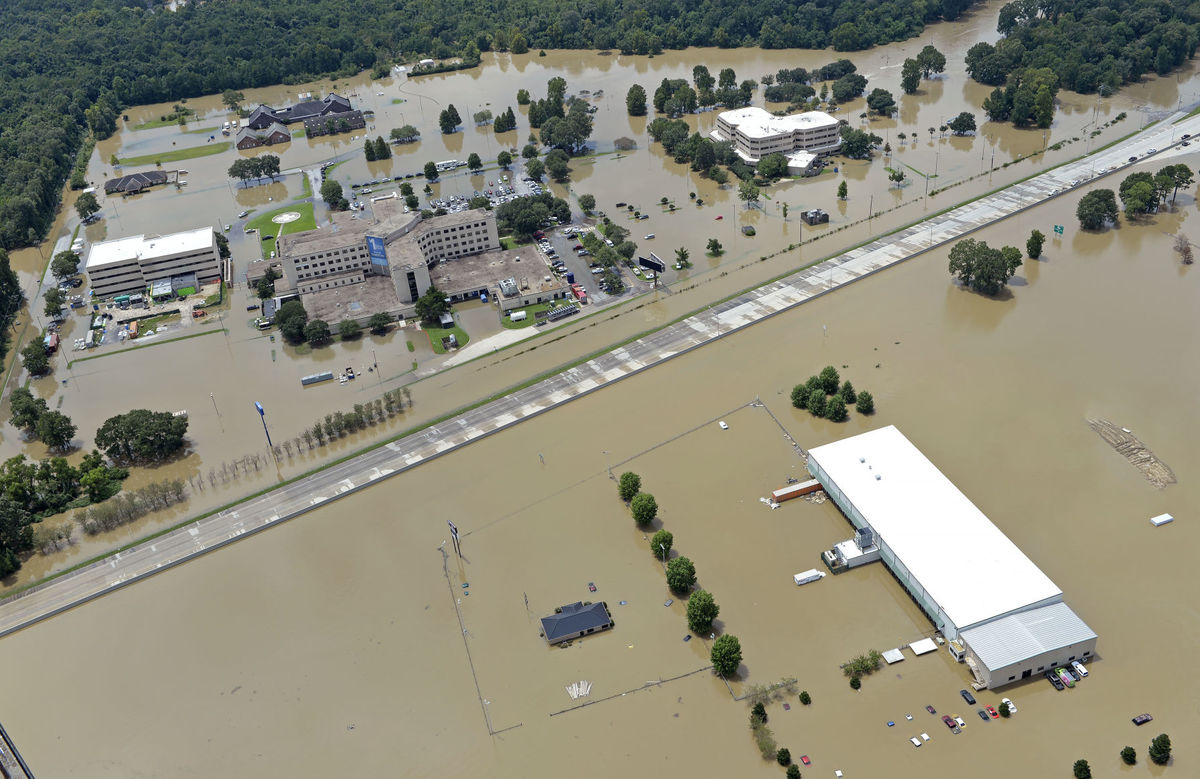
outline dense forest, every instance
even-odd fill
[[[61,187],[89,130],[102,139],[114,131],[121,107],[283,83],[299,83],[325,74],[346,75],[416,55],[444,57],[494,49],[560,48],[617,49],[631,54],[698,45],[858,49],[918,35],[929,21],[957,18],[973,0],[772,0],[750,4],[734,0],[602,0],[584,5],[560,0],[418,2],[414,0],[214,0],[169,12],[158,2],[127,0],[6,0],[0,9],[0,247],[11,248],[36,242],[50,226]]]
[[[1017,0],[1002,7],[997,28],[1005,37],[995,45],[979,42],[966,55],[967,72],[977,81],[994,86],[1005,85],[1011,75],[1032,69],[1049,69],[1058,77],[1057,87],[1079,92],[1109,94],[1151,72],[1164,76],[1195,55],[1200,37],[1200,7],[1189,0]]]

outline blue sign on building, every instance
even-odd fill
[[[371,264],[387,267],[388,263],[384,241],[381,237],[367,236],[367,246]]]

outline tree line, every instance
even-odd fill
[[[239,158],[232,163],[228,170],[228,176],[240,180],[243,184],[252,179],[258,179],[264,177],[268,177],[273,181],[275,177],[280,174],[280,159],[277,155],[266,154],[248,158]]]

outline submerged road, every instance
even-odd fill
[[[1177,114],[1117,146],[1047,172],[729,300],[535,384],[346,461],[26,591],[0,603],[0,636],[19,630],[133,582],[291,518],[539,414],[836,289],[1039,204],[1083,182],[1130,166],[1131,154],[1143,161],[1151,148],[1166,151],[1186,133],[1200,133],[1200,116],[1171,125]]]

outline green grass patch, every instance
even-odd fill
[[[550,310],[556,306],[557,302],[547,302],[533,305],[522,308],[512,310],[515,311],[525,311],[527,315],[526,319],[519,321],[514,321],[508,316],[503,317],[502,322],[502,326],[507,329],[523,329],[532,326],[536,320],[536,313]]]
[[[301,198],[306,199],[312,197],[312,191],[310,178],[307,173],[302,171],[300,174],[302,182],[302,193]]]
[[[213,127],[209,127],[194,129],[187,129],[183,131],[186,134],[211,134],[215,135],[221,129],[213,125]]]
[[[302,127],[295,130],[291,131],[291,138],[300,138],[305,137],[306,133],[304,128]]]
[[[504,236],[500,238],[501,248],[507,250],[513,250],[519,245],[515,237],[510,235],[511,236]]]
[[[393,105],[400,104],[407,102],[407,100],[403,98],[394,98],[390,101]]]
[[[179,125],[179,117],[175,114],[166,116],[140,123],[131,128],[135,131],[158,128],[168,126]],[[187,116],[185,114],[185,121]]]
[[[118,163],[123,166],[145,165],[178,161],[214,155],[225,152],[232,146],[232,142],[211,143],[194,147],[170,150],[160,153],[124,158],[119,158]]]
[[[424,327],[424,332],[428,333],[433,351],[438,354],[446,354],[447,350],[442,346],[442,339],[453,333],[457,340],[459,350],[469,342],[469,337],[465,330],[456,325],[449,328],[444,328],[428,326]]]
[[[165,322],[178,318],[182,315],[178,312],[168,313],[155,316],[145,319],[139,321],[139,333],[147,333]]]
[[[286,235],[307,230],[315,229],[314,205],[310,202],[288,205],[262,214],[249,221],[246,226],[246,230],[257,229],[265,258],[269,256],[274,247],[276,232],[282,227],[282,235]],[[300,219],[280,225],[271,221],[274,216],[291,211],[301,213]]]

